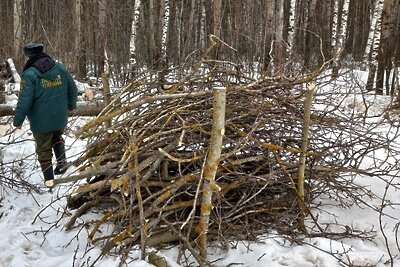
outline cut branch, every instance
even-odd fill
[[[102,102],[77,102],[77,107],[74,111],[70,116],[96,116],[100,113],[104,106]],[[0,104],[0,117],[11,116],[13,116],[15,111],[15,106],[10,105],[6,104]]]

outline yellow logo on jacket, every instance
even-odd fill
[[[57,75],[56,79],[52,80],[50,80],[42,78],[41,80],[41,84],[43,88],[47,88],[61,86],[62,84],[61,76],[59,75]]]

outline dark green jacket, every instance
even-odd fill
[[[42,73],[36,66],[31,66],[22,73],[20,92],[13,123],[15,127],[21,126],[27,116],[30,123],[31,131],[45,133],[55,131],[66,127],[68,118],[68,110],[72,110],[76,108],[77,96],[77,88],[71,76],[65,67],[60,63],[54,62],[50,69]]]

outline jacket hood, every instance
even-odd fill
[[[49,57],[43,57],[34,62],[33,65],[35,67],[43,74],[50,70],[51,69],[55,66],[55,63],[53,59]]]
[[[29,58],[24,67],[24,71],[32,67],[33,67],[37,70],[36,73],[41,77],[52,78],[47,76],[50,75],[51,77],[51,73],[47,73],[54,68],[56,64],[54,60],[48,55],[44,53],[39,54],[39,55]]]

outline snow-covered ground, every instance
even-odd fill
[[[324,210],[319,212],[318,221],[321,225],[332,223],[338,226],[338,232],[347,226],[362,232],[375,234],[371,240],[356,238],[346,238],[334,240],[323,237],[308,238],[299,243],[289,241],[277,233],[269,233],[259,237],[259,242],[232,242],[226,247],[211,246],[209,251],[210,259],[215,266],[299,266],[306,267],[317,266],[321,267],[348,266],[400,266],[399,234],[398,229],[400,222],[400,192],[391,186],[387,187],[388,182],[399,185],[399,178],[387,177],[387,181],[373,177],[359,175],[355,177],[355,182],[381,197],[385,194],[385,201],[391,205],[382,206],[382,201],[378,198],[366,195],[362,198],[366,203],[359,205],[350,205],[345,208],[336,205],[334,200],[321,196],[318,200],[324,203]],[[44,188],[39,167],[34,154],[34,141],[26,123],[23,129],[15,131],[12,135],[0,135],[0,150],[5,163],[23,159],[23,166],[14,166],[17,175],[18,169],[25,170],[20,175],[25,180],[39,188],[40,192],[20,192],[7,188],[1,188],[0,217],[0,267],[40,266],[59,267],[97,266],[108,267],[119,266],[119,259],[111,256],[105,257],[93,264],[101,251],[99,247],[88,244],[87,237],[91,229],[77,228],[67,232],[64,227],[73,212],[66,210],[66,195],[71,187],[62,184],[50,193]],[[72,161],[84,148],[85,142],[74,138],[73,129],[82,122],[73,120],[66,134],[67,155]],[[131,260],[125,266],[145,267],[154,266],[144,261],[139,260],[140,254],[139,250],[131,250]],[[179,248],[173,247],[159,252],[173,266],[181,266],[175,263]],[[386,97],[382,97],[373,111],[385,106]],[[87,214],[81,217],[85,220],[98,219],[97,214]],[[348,108],[357,108],[357,99],[349,99]],[[71,166],[66,175],[76,171]],[[384,124],[381,131],[389,131]],[[398,162],[393,158],[393,165]]]

